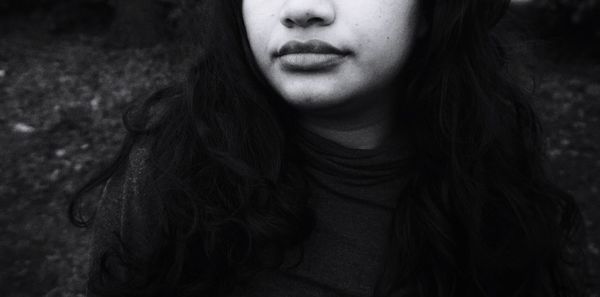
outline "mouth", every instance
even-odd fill
[[[276,52],[273,54],[274,58],[279,60],[284,70],[293,71],[312,71],[327,70],[341,64],[350,53],[349,51],[340,49],[326,42],[318,40],[310,40],[306,42],[292,41],[285,44]]]

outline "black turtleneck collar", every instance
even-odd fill
[[[331,193],[386,206],[392,206],[410,171],[412,151],[404,139],[397,139],[389,138],[384,143],[373,149],[361,149],[349,148],[321,136],[304,128],[298,128],[292,140],[301,154],[301,164],[318,187]]]

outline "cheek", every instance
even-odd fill
[[[362,30],[362,51],[365,56],[363,61],[368,65],[372,65],[371,70],[377,74],[382,74],[392,72],[397,72],[404,62],[414,45],[418,22],[418,16],[415,2],[411,1],[393,0],[398,1],[394,4],[389,4],[384,7],[379,7],[377,13],[373,14],[369,20],[364,20],[364,30]]]
[[[246,30],[248,40],[257,62],[262,63],[268,58],[268,51],[269,37],[275,25],[274,22],[277,21],[273,12],[273,8],[262,1],[258,0],[244,0],[242,8],[244,23]]]

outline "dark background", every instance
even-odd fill
[[[121,113],[128,102],[182,77],[186,57],[197,30],[202,30],[201,8],[192,0],[0,0],[0,296],[83,296],[83,286],[86,276],[89,234],[70,225],[66,218],[67,197],[115,153],[123,136]],[[515,2],[503,24],[517,30],[517,41],[508,45],[513,51],[522,53],[535,93],[535,103],[545,127],[549,165],[558,184],[575,196],[583,212],[588,236],[585,248],[588,258],[588,296],[600,297],[600,121],[600,0],[533,0]]]

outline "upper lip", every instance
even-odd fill
[[[295,41],[291,41],[286,43],[280,48],[275,52],[275,56],[278,57],[290,54],[306,54],[310,53],[317,54],[328,54],[347,55],[348,51],[343,50],[336,47],[326,42],[319,40],[310,40],[305,42]]]

